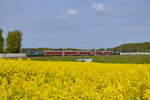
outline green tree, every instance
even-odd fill
[[[22,32],[21,32],[17,30],[13,30],[15,31],[10,32],[12,31],[9,31],[6,39],[7,43],[7,47],[6,52],[9,53],[20,53],[20,50],[22,46]]]
[[[114,49],[111,48],[107,48],[107,51],[112,51]]]
[[[97,51],[105,51],[105,48],[100,48],[102,49],[97,49]]]
[[[3,31],[4,30],[0,29],[0,53],[3,53],[4,45],[4,39],[2,35],[3,35]]]

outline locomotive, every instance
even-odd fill
[[[108,55],[120,55],[120,52],[118,51],[28,51],[27,53],[26,51],[26,56],[29,57],[33,57],[48,56],[93,56]]]

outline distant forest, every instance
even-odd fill
[[[145,42],[143,43],[133,43],[123,44],[119,46],[112,48],[106,48],[108,49],[102,48],[100,49],[96,49],[98,51],[114,51],[129,52],[150,52],[150,42]],[[63,48],[65,49],[61,48],[23,48],[22,50],[23,52],[30,51],[63,51],[61,50],[70,51],[89,51],[87,49],[83,49],[69,48]],[[94,51],[96,50],[94,49],[90,49],[90,51]]]

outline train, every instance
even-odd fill
[[[27,51],[26,54],[27,57],[39,57],[43,56],[41,57],[52,56],[93,56],[108,55],[120,55],[120,52],[118,51]]]

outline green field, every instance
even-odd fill
[[[125,56],[119,55],[121,56],[87,56],[81,57],[81,56],[65,57],[36,57],[30,58],[31,60],[38,61],[77,61],[77,59],[84,58],[93,58],[93,62],[104,63],[126,63],[141,64],[149,64],[150,62],[150,55],[123,55]]]

